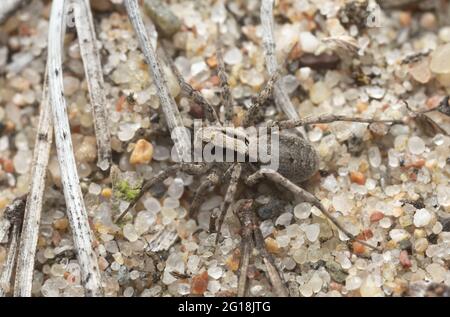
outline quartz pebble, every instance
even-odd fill
[[[408,142],[408,147],[409,151],[413,154],[419,155],[423,153],[425,150],[425,145],[424,141],[421,138],[414,136],[410,138]]]
[[[150,197],[145,199],[143,204],[144,204],[145,209],[153,213],[156,213],[160,211],[161,209],[161,205],[159,201],[153,197]]]
[[[348,276],[346,279],[346,285],[345,283],[346,289],[350,291],[359,289],[362,283],[362,279],[358,276]]]
[[[311,88],[310,93],[310,97],[311,101],[315,104],[319,104],[329,99],[331,92],[330,90],[324,82],[320,81],[314,84]]]
[[[305,226],[304,231],[308,240],[312,242],[316,241],[318,239],[320,232],[320,225],[318,224],[313,224]]]
[[[158,161],[164,161],[170,158],[170,153],[169,149],[163,146],[160,146],[158,145],[154,147],[153,155],[153,159],[157,160]]]
[[[219,279],[222,275],[223,274],[223,270],[222,268],[217,266],[213,266],[208,269],[208,274],[211,278],[215,279]]]
[[[292,217],[293,217],[292,213],[287,212],[280,215],[277,219],[275,223],[275,225],[284,226],[288,226],[291,222]]]
[[[430,68],[433,73],[440,74],[449,74],[450,72],[450,63],[448,57],[450,53],[450,44],[445,44],[445,45],[437,47],[431,55],[431,57]]]
[[[431,222],[432,218],[432,214],[426,209],[418,209],[414,215],[414,225],[417,227],[422,227],[426,226]]]
[[[32,152],[27,150],[23,151],[18,151],[16,155],[15,155],[13,159],[14,169],[18,174],[24,174],[29,172],[31,166],[32,156]]]
[[[118,137],[120,141],[124,142],[128,141],[132,139],[136,131],[140,128],[140,124],[136,123],[121,123],[119,126],[119,131],[117,134]]]
[[[259,88],[264,82],[264,76],[260,73],[253,69],[249,70],[246,70],[241,72],[240,81],[241,79],[242,83],[250,85],[252,87]]]
[[[180,178],[175,178],[168,188],[168,195],[173,198],[178,199],[183,195],[184,189],[184,183],[182,179]]]
[[[353,206],[352,202],[349,198],[347,194],[342,193],[337,195],[333,196],[332,203],[336,211],[338,211],[342,212],[346,214],[349,213]]]
[[[361,296],[366,297],[377,297],[384,296],[384,294],[380,287],[377,286],[372,275],[369,275],[363,282],[361,285],[360,290]]]
[[[409,72],[414,79],[418,82],[422,84],[425,84],[430,81],[432,74],[429,67],[429,62],[426,60],[424,60],[417,63],[416,63],[410,67]]]
[[[225,63],[231,65],[240,64],[242,61],[243,57],[241,52],[238,48],[234,47],[225,52],[224,56],[223,57]]]
[[[130,224],[126,224],[123,229],[123,234],[125,238],[132,242],[136,241],[139,237],[136,231],[134,226]]]
[[[301,219],[300,220],[309,218],[309,217],[311,213],[311,208],[312,208],[311,204],[307,203],[300,203],[294,207],[294,214],[297,219]]]
[[[312,33],[308,32],[301,32],[299,35],[299,42],[303,51],[309,53],[314,53],[320,44],[320,42]]]
[[[369,148],[368,153],[368,157],[370,165],[375,168],[379,167],[381,164],[381,155],[378,147],[374,146],[373,146]]]
[[[446,269],[439,264],[435,263],[431,263],[433,264],[429,264],[426,268],[426,270],[430,275],[434,283],[440,283],[444,281],[448,272],[447,271]]]
[[[152,144],[147,141],[143,139],[140,139],[136,144],[130,157],[130,164],[136,165],[137,164],[147,164],[151,161],[153,153],[153,148]]]
[[[409,233],[406,230],[402,229],[392,229],[389,234],[392,240],[396,242],[399,242],[403,240],[408,238],[409,237]]]
[[[136,231],[137,235],[141,235],[149,230],[151,226],[155,223],[156,219],[156,218],[155,214],[151,211],[145,210],[146,211],[139,212],[137,216],[136,217],[134,226]]]

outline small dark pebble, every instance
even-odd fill
[[[440,103],[437,109],[440,112],[448,116],[450,116],[450,107],[449,100],[450,96],[446,96]]]
[[[340,59],[337,55],[333,54],[324,53],[317,55],[310,53],[304,53],[299,59],[299,67],[309,67],[316,70],[329,70],[336,69],[340,63]]]
[[[124,285],[128,283],[129,279],[129,274],[128,270],[126,266],[122,265],[119,269],[118,274],[118,281],[119,285],[123,286]]]
[[[260,206],[257,210],[258,215],[260,219],[265,220],[275,216],[279,215],[281,211],[284,207],[283,203],[281,201],[277,199],[271,199],[267,204]]]
[[[201,106],[195,103],[192,103],[190,106],[189,114],[195,119],[202,119],[205,117],[203,109]]]
[[[413,207],[417,209],[421,209],[425,208],[425,204],[423,200],[423,198],[420,198],[416,200],[401,200],[401,202],[404,206],[404,204],[409,204],[413,206]]]
[[[399,245],[400,249],[404,250],[408,252],[408,254],[412,254],[412,244],[410,240],[409,239],[405,239],[401,241],[400,240]]]
[[[155,25],[160,34],[166,37],[171,37],[172,35],[180,30],[182,24],[178,17],[171,11],[169,6],[167,5],[165,1],[157,0],[144,0],[144,7],[145,11]]]
[[[427,239],[428,239],[428,240],[431,244],[435,244],[437,243],[438,235],[433,233],[429,235]]]
[[[450,232],[450,218],[440,218],[439,220],[441,223],[443,227],[442,231],[446,232]]]
[[[341,8],[338,13],[338,17],[342,25],[346,27],[350,27],[352,25],[356,25],[359,29],[363,29],[367,27],[367,21],[370,13],[368,9],[368,1],[366,0],[364,1],[351,1],[346,3],[346,5]]]
[[[322,260],[320,260],[314,263],[310,263],[310,265],[311,269],[316,270],[317,270],[321,267],[326,266],[326,262]]]
[[[325,267],[330,275],[331,279],[340,284],[344,283],[348,274],[347,272],[342,269],[341,265],[334,261],[330,261],[326,262]]]
[[[364,144],[363,139],[355,136],[352,136],[352,137],[345,141],[345,144],[346,142],[348,152],[355,156],[360,156],[364,148]]]
[[[158,183],[151,187],[150,191],[153,197],[158,198],[162,198],[165,193],[167,190],[166,186],[162,183]]]

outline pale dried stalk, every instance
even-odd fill
[[[141,16],[137,0],[126,0],[125,3],[129,18],[138,37],[141,49],[143,53],[148,65],[156,86],[162,109],[164,113],[178,156],[183,162],[190,162],[191,160],[190,137],[186,129],[183,125],[182,119],[174,99],[169,92],[167,84],[167,80],[163,72],[156,53],[155,49],[150,41],[149,36],[146,30]]]
[[[273,31],[274,32],[273,8],[274,0],[261,0],[260,17],[262,28],[262,42],[265,55],[266,65],[269,75],[273,75],[278,69],[278,65],[275,52],[276,50]],[[295,120],[300,119],[299,115],[296,110],[283,86],[281,80],[278,80],[274,86],[274,97],[277,107],[285,113],[289,119]],[[305,133],[303,128],[296,129],[303,135]]]
[[[107,170],[110,166],[111,162],[111,142],[107,118],[106,99],[104,91],[104,82],[97,42],[90,5],[88,0],[72,0],[75,18],[75,24],[77,31],[81,55],[83,62],[89,91],[97,143],[98,155],[98,161],[97,166],[103,170]]]
[[[28,1],[29,0],[1,0],[0,11],[0,23],[4,22],[8,17],[24,3]]]
[[[10,284],[13,271],[16,264],[17,251],[18,244],[20,237],[20,230],[22,223],[23,213],[25,206],[25,202],[26,196],[21,196],[23,197],[16,198],[11,205],[8,206],[5,210],[5,217],[8,219],[11,226],[8,250],[8,254],[7,259],[3,267],[0,277],[0,297],[4,297],[10,290]]]
[[[15,280],[14,296],[27,297],[31,297],[32,282],[39,228],[43,202],[46,175],[52,141],[53,127],[51,117],[51,106],[48,97],[48,75],[46,70],[44,78],[43,94],[35,144],[33,158],[30,189],[26,204],[23,223],[23,226],[19,248]]]
[[[101,284],[101,278],[96,255],[93,249],[92,242],[92,236],[80,186],[73,149],[67,111],[67,107],[64,95],[64,91],[62,73],[62,61],[61,54],[62,44],[61,40],[65,23],[65,16],[64,12],[65,0],[52,1],[50,21],[49,25],[48,54],[49,94],[53,112],[53,119],[55,130],[55,141],[66,205],[67,213],[72,230],[74,245],[77,251],[81,274],[81,279],[87,296],[100,296],[103,294]]]
[[[17,253],[17,249],[20,236],[20,230],[18,225],[13,225],[11,232],[11,240],[9,244],[8,253],[7,259],[4,265],[0,278],[0,297],[5,297],[6,293],[9,292],[10,285],[12,274],[16,261]]]

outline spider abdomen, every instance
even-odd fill
[[[307,141],[295,135],[281,133],[279,136],[279,163],[278,172],[285,177],[295,183],[300,183],[309,179],[319,170],[319,158],[317,153],[313,146]]]

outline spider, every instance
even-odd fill
[[[216,51],[218,76],[220,80],[221,95],[224,108],[224,120],[220,119],[215,109],[201,94],[185,81],[167,52],[162,49],[165,62],[169,65],[178,81],[184,95],[202,107],[210,124],[202,128],[200,135],[194,142],[208,144],[213,144],[215,148],[234,151],[238,155],[248,158],[250,136],[242,129],[258,125],[270,128],[280,128],[278,154],[279,166],[277,170],[264,167],[261,161],[251,162],[246,161],[186,163],[182,162],[172,165],[144,183],[139,193],[126,210],[117,217],[116,222],[121,220],[126,214],[151,187],[179,171],[198,176],[206,174],[206,178],[195,191],[188,215],[194,219],[206,195],[210,190],[224,183],[228,184],[218,217],[211,213],[209,229],[210,233],[216,233],[216,245],[220,239],[221,229],[228,210],[234,205],[237,199],[238,186],[244,183],[251,188],[262,180],[267,180],[294,194],[298,198],[315,206],[342,232],[352,241],[356,241],[373,249],[378,248],[358,239],[344,228],[316,197],[299,186],[299,184],[311,178],[319,169],[319,157],[312,144],[301,136],[285,131],[301,126],[338,121],[369,123],[380,123],[403,124],[402,120],[380,120],[357,118],[335,115],[324,115],[297,120],[274,121],[262,123],[257,114],[261,107],[269,101],[273,87],[279,76],[279,71],[272,75],[262,90],[254,100],[243,118],[242,127],[234,127],[232,123],[234,101],[231,94],[223,59],[221,43],[219,34]],[[270,254],[265,248],[252,199],[243,202],[237,214],[244,228],[242,233],[243,245],[238,295],[245,295],[246,275],[252,235],[255,239],[255,245],[263,257],[269,277],[277,296],[287,296],[288,292]]]

